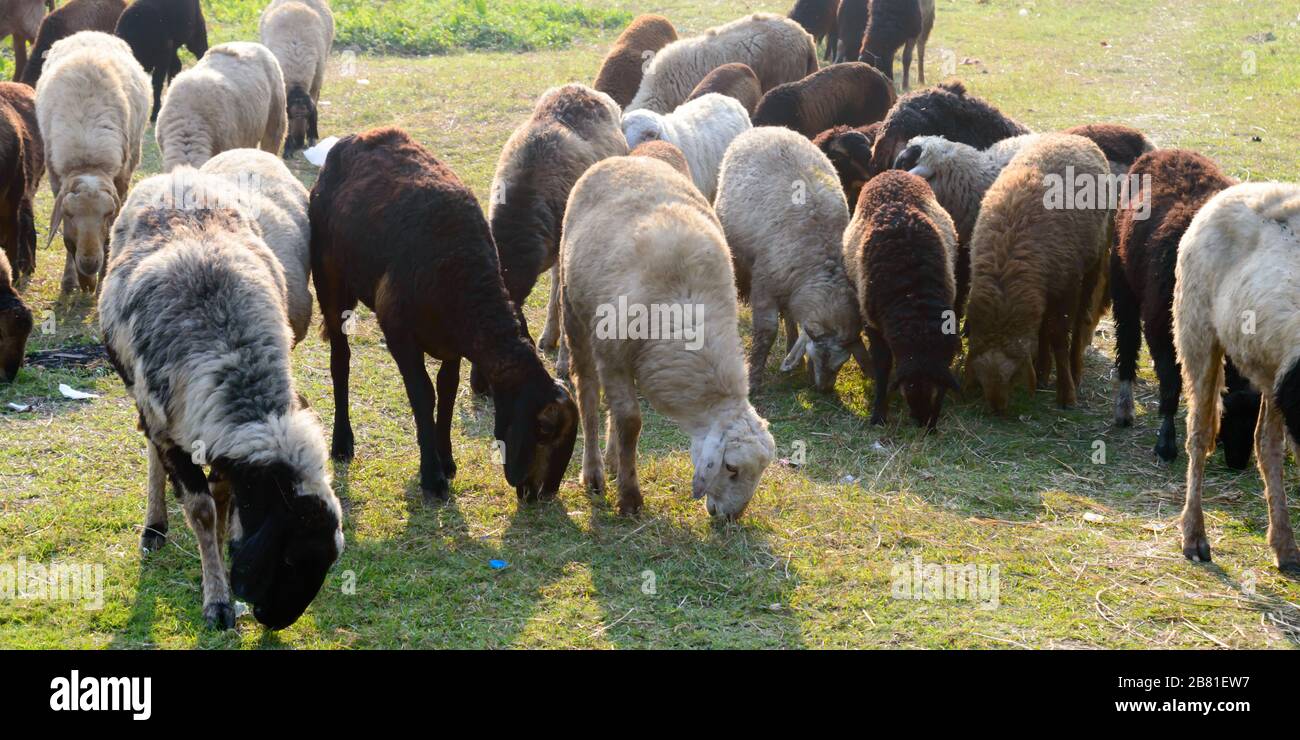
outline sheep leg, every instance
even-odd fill
[[[1202,496],[1206,458],[1212,450],[1215,442],[1215,427],[1223,350],[1215,342],[1204,352],[1187,352],[1182,359],[1184,380],[1189,389],[1186,448],[1188,459],[1186,499],[1180,522],[1183,555],[1190,560],[1200,562],[1211,562],[1211,550],[1205,530],[1202,506]]]
[[[215,524],[216,540],[219,547],[227,541],[229,531],[232,497],[229,481],[222,475],[215,473],[209,477],[209,484],[212,498],[214,502],[216,515]]]
[[[1116,364],[1120,386],[1115,397],[1114,424],[1123,427],[1133,426],[1135,415],[1132,385],[1136,378],[1137,363],[1141,340],[1141,326],[1138,302],[1124,274],[1121,260],[1117,254],[1112,254],[1110,261],[1113,314],[1116,330]],[[1160,376],[1162,407],[1165,393],[1165,378]],[[1161,454],[1167,461],[1173,459],[1172,455],[1168,457]],[[1157,452],[1161,449],[1158,443]]]
[[[1276,402],[1266,396],[1262,400],[1256,431],[1255,448],[1258,468],[1265,485],[1265,494],[1269,511],[1268,543],[1274,554],[1275,563],[1280,570],[1300,574],[1300,555],[1290,521],[1283,475],[1283,465],[1286,454],[1284,420]]]
[[[867,336],[874,368],[874,393],[871,419],[870,423],[874,425],[883,425],[887,423],[889,400],[889,386],[892,370],[893,358],[892,353],[882,333],[878,330],[869,326],[865,328]]]
[[[26,48],[28,40],[22,33],[15,32],[12,36],[15,60],[12,81],[16,82],[20,80],[27,63],[27,50]]]
[[[538,346],[541,351],[546,352],[556,351],[558,345],[560,330],[560,312],[559,293],[560,283],[559,266],[558,261],[550,270],[551,283],[550,288],[550,294],[547,307],[547,314],[540,342]]]
[[[424,364],[424,353],[415,341],[402,332],[390,331],[381,322],[390,351],[401,373],[416,426],[418,446],[420,451],[420,484],[424,501],[428,504],[447,501],[450,497],[450,487],[438,453],[434,414],[435,404],[435,391]]]
[[[158,449],[151,441],[148,446],[147,505],[144,530],[141,537],[141,549],[147,552],[160,550],[165,543],[168,530],[168,514],[165,498],[166,494],[167,472]]]
[[[334,423],[332,436],[331,457],[338,461],[351,461],[354,456],[354,438],[350,420],[349,385],[350,363],[350,349],[347,336],[342,327],[342,314],[351,312],[331,311],[326,308],[326,302],[321,300],[323,321],[330,344],[330,369],[335,402]],[[317,294],[322,294],[321,285],[317,280]]]
[[[1167,335],[1157,342],[1152,342],[1149,336],[1148,341],[1159,386],[1159,413],[1161,417],[1161,423],[1154,452],[1167,463],[1177,458],[1175,414],[1177,414],[1182,387],[1182,380],[1176,357],[1176,352],[1172,342],[1172,338]]]
[[[619,492],[618,507],[621,516],[634,516],[640,513],[644,500],[640,491],[636,465],[636,452],[642,421],[634,383],[630,375],[624,372],[602,374],[602,383],[604,387],[614,436],[607,438],[607,446],[615,446],[619,466],[617,483]]]
[[[593,494],[602,495],[605,489],[605,478],[599,449],[599,408],[600,386],[594,358],[588,337],[584,334],[585,328],[571,310],[564,311],[566,345],[570,352],[570,376],[575,386],[575,395],[581,419],[584,445],[582,469],[582,479],[584,486]]]
[[[443,361],[437,376],[437,414],[436,423],[438,448],[444,474],[448,480],[455,479],[457,470],[453,459],[451,441],[451,428],[460,375],[460,357],[455,359]]]
[[[1056,368],[1057,403],[1062,408],[1073,408],[1077,401],[1077,391],[1071,371],[1070,353],[1071,349],[1071,334],[1068,319],[1063,321],[1053,321],[1053,326],[1051,332],[1051,342]]]
[[[1046,388],[1050,384],[1053,366],[1052,355],[1052,326],[1050,320],[1045,319],[1040,327],[1037,352],[1035,363],[1035,372],[1030,374],[1029,380],[1031,392],[1036,392],[1039,387]]]
[[[903,90],[910,90],[910,69],[912,62],[914,48],[916,43],[915,39],[906,41],[902,56]]]
[[[761,384],[766,363],[778,331],[780,320],[780,310],[778,305],[768,297],[768,292],[759,286],[755,286],[752,309],[753,325],[753,334],[751,352],[749,360],[749,383],[752,390]]]
[[[235,617],[229,585],[221,551],[221,543],[217,537],[218,508],[201,467],[180,447],[173,446],[161,451],[160,458],[180,492],[184,515],[198,542],[202,571],[203,615],[209,627],[229,629],[234,627]]]
[[[66,252],[65,267],[61,283],[61,292],[64,294],[70,294],[77,290],[79,284],[78,273],[76,267],[75,245],[65,236],[63,240]]]
[[[27,267],[27,274],[34,274],[37,258],[37,236],[32,199],[25,197],[22,202],[19,213],[19,236],[22,246],[19,251],[26,254],[25,262]]]
[[[784,321],[786,340],[786,347],[787,351],[793,348],[798,338],[798,325],[790,315],[785,315]]]

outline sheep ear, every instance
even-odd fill
[[[917,176],[923,179],[928,180],[935,175],[934,169],[926,165],[919,165],[909,170],[910,174]]]
[[[808,336],[801,326],[798,337],[795,343],[790,349],[787,355],[783,360],[780,368],[782,372],[790,372],[796,367],[806,352],[810,341]]]
[[[52,217],[46,249],[50,248],[58,232],[62,222],[63,216],[63,206],[67,194],[66,183],[56,198],[53,208]]]
[[[715,423],[704,439],[692,444],[692,457],[695,471],[692,487],[692,495],[695,500],[705,496],[722,471],[724,449],[722,431],[720,425]]]

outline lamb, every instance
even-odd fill
[[[674,144],[683,152],[690,166],[693,181],[707,199],[712,200],[716,194],[719,170],[728,147],[736,137],[752,128],[749,116],[741,103],[733,98],[716,93],[711,93],[683,105],[669,115],[662,115],[647,109],[636,110],[624,115],[621,125],[629,147],[633,148],[647,141],[662,140]]]
[[[775,442],[750,402],[737,320],[736,291],[729,252],[719,223],[708,202],[689,180],[664,163],[645,157],[619,157],[594,165],[575,185],[566,213],[561,253],[563,317],[584,434],[582,481],[589,490],[604,492],[606,470],[618,479],[620,515],[636,515],[644,505],[636,469],[636,446],[641,425],[638,392],[659,412],[673,419],[691,439],[694,499],[705,498],[709,515],[731,521],[741,515],[754,494],[762,474],[775,456]],[[598,441],[599,398],[603,387],[609,408],[606,456],[602,464]],[[621,327],[615,305],[652,312],[653,328],[635,319]]]
[[[539,99],[530,117],[516,129],[502,150],[494,176],[488,218],[500,257],[506,288],[516,308],[516,318],[527,334],[527,325],[522,309],[540,274],[552,269],[551,293],[540,345],[545,352],[556,348],[560,334],[557,261],[564,210],[572,186],[589,166],[607,157],[626,154],[629,148],[619,126],[620,110],[611,97],[583,85],[573,84],[547,90]],[[484,377],[477,371],[471,374],[471,385],[476,393],[488,390]]]
[[[818,62],[812,37],[795,22],[774,14],[758,13],[708,30],[701,35],[676,41],[662,48],[651,62],[635,96],[625,108],[625,113],[643,108],[665,115],[680,106],[709,72],[724,64],[736,62],[747,64],[757,76],[762,93],[782,83],[798,80],[818,70]]]
[[[872,148],[881,128],[882,124],[878,122],[865,126],[857,127],[839,126],[823,131],[814,138],[813,142],[830,160],[837,172],[850,207],[857,202],[862,187],[870,177],[868,169],[872,153]]]
[[[152,75],[153,91],[153,104],[150,115],[150,122],[156,121],[160,113],[163,87],[181,73],[182,66],[178,53],[182,45],[198,59],[204,57],[208,50],[206,23],[199,0],[135,0],[123,11],[114,33],[128,43],[136,59],[147,73]]]
[[[1006,116],[984,100],[968,94],[964,84],[957,80],[949,80],[935,87],[918,90],[902,96],[886,118],[874,147],[870,173],[874,176],[890,168],[909,141],[918,136],[936,135],[983,150],[1001,140],[1030,133],[1029,129]]]
[[[966,325],[969,336],[967,379],[978,379],[991,410],[1000,416],[1007,411],[1012,383],[1024,378],[1031,390],[1048,381],[1053,360],[1057,371],[1057,403],[1070,408],[1076,401],[1084,354],[1105,307],[1107,267],[1112,210],[1103,203],[1080,201],[1064,208],[1053,205],[1050,199],[1083,178],[1098,182],[1110,173],[1103,154],[1091,141],[1077,136],[1048,134],[1017,154],[986,194],[971,240],[972,277]],[[1077,179],[1066,180],[1067,167]]]
[[[22,72],[21,81],[34,89],[43,71],[46,54],[56,42],[77,32],[90,30],[112,34],[127,4],[124,0],[73,0],[47,15],[41,24],[27,64]]]
[[[1115,423],[1125,427],[1134,424],[1133,386],[1142,334],[1145,335],[1159,383],[1161,424],[1154,453],[1167,462],[1177,457],[1175,420],[1181,392],[1181,377],[1175,351],[1171,309],[1175,292],[1175,270],[1179,244],[1198,210],[1214,195],[1236,184],[1210,160],[1191,151],[1172,149],[1142,155],[1130,171],[1140,185],[1116,216],[1116,246],[1110,261],[1110,278],[1116,334],[1116,363],[1119,381],[1115,402]],[[1228,359],[1229,390],[1237,394],[1231,402],[1225,404],[1222,425],[1225,456],[1230,466],[1240,469],[1248,465],[1260,396],[1243,381]]]
[[[715,211],[732,251],[739,295],[751,302],[754,326],[749,365],[749,385],[758,386],[783,315],[786,323],[788,354],[781,368],[789,371],[806,353],[815,387],[824,393],[833,389],[839,369],[852,354],[866,373],[869,362],[861,339],[862,325],[853,286],[845,272],[841,248],[850,213],[830,160],[805,138],[785,128],[763,127],[741,134],[728,150],[723,165]]]
[[[351,459],[355,443],[349,418],[348,374],[350,353],[345,323],[360,300],[374,311],[389,350],[402,373],[415,420],[420,451],[420,485],[426,501],[447,500],[455,472],[450,435],[462,356],[483,370],[490,385],[495,407],[495,435],[504,457],[504,476],[523,501],[555,498],[576,442],[578,413],[572,397],[548,373],[517,320],[504,283],[493,238],[474,195],[454,173],[400,129],[384,128],[342,138],[330,151],[310,196],[312,274],[330,348],[330,366],[335,398],[333,458]],[[425,368],[425,354],[441,359],[436,395]]]
[[[620,35],[604,59],[593,85],[594,89],[608,95],[621,107],[626,107],[636,94],[642,82],[644,72],[655,54],[669,44],[678,40],[676,30],[668,19],[659,15],[648,14],[636,17]]]
[[[870,7],[870,0],[840,0],[837,13],[837,26],[838,32],[837,51],[833,58],[835,64],[854,60],[861,48],[869,19]]]
[[[1091,140],[1101,148],[1110,164],[1112,174],[1118,177],[1126,175],[1139,157],[1156,149],[1155,144],[1140,131],[1130,127],[1113,124],[1087,124],[1067,129],[1061,133],[1078,135]]]
[[[158,118],[155,134],[162,156],[164,172],[183,164],[198,168],[210,158],[226,150],[238,148],[258,148],[276,155],[288,127],[285,83],[278,62],[269,49],[259,43],[233,42],[214,47],[192,68],[178,75],[172,83]]]
[[[61,287],[65,295],[79,288],[94,293],[107,265],[105,250],[111,225],[125,199],[132,176],[141,161],[144,133],[148,122],[149,80],[124,41],[100,32],[84,31],[57,42],[52,47],[36,89],[36,114],[44,143],[51,188],[55,195],[50,231],[50,244],[62,224],[67,255]]]
[[[21,79],[28,61],[27,43],[36,38],[50,0],[0,0],[0,40],[6,36],[12,36],[14,55],[14,70],[12,80],[17,81]]]
[[[34,326],[33,314],[18,294],[13,284],[14,277],[8,260],[3,251],[0,251],[0,382],[8,383],[14,381],[24,361],[26,343]]]
[[[1222,356],[1230,354],[1242,375],[1264,393],[1255,438],[1255,452],[1269,510],[1268,542],[1278,568],[1293,574],[1300,573],[1300,555],[1289,519],[1283,472],[1287,437],[1293,447],[1300,443],[1300,251],[1300,186],[1284,183],[1247,183],[1226,188],[1208,201],[1192,220],[1178,248],[1173,305],[1174,335],[1183,381],[1188,390],[1187,433],[1187,495],[1181,521],[1183,555],[1192,561],[1209,562],[1212,555],[1201,508],[1205,461],[1213,446]]]
[[[37,241],[33,205],[45,167],[44,148],[35,114],[35,93],[29,86],[20,83],[0,82],[0,240],[17,276],[31,276],[35,271]]]
[[[652,140],[641,144],[631,151],[629,156],[642,156],[654,158],[667,163],[680,173],[689,178],[691,177],[689,165],[683,153],[674,145],[668,142],[660,140]]]
[[[936,428],[946,393],[960,387],[949,367],[961,347],[954,311],[956,288],[953,270],[957,234],[953,222],[922,179],[900,171],[889,171],[870,181],[862,192],[852,221],[844,237],[844,260],[855,283],[871,351],[875,373],[872,424],[886,424],[890,392],[901,387],[913,420],[931,430]]]
[[[166,182],[134,190],[113,230],[112,259],[98,307],[108,357],[135,403],[148,444],[148,501],[142,545],[146,551],[161,548],[167,535],[166,478],[173,482],[198,543],[203,575],[203,615],[210,627],[233,628],[235,621],[233,597],[252,603],[255,619],[273,630],[293,624],[313,599],[343,548],[342,511],[331,486],[322,430],[314,414],[298,404],[289,357],[291,339],[286,316],[284,275],[276,258],[261,240],[256,224],[232,208],[160,208],[149,202],[150,194],[174,187]],[[229,534],[228,576],[221,550]]]
[[[935,0],[871,0],[868,24],[858,57],[859,61],[870,63],[893,82],[893,60],[899,48],[903,48],[902,62],[903,72],[903,90],[910,87],[909,75],[914,47],[919,55],[917,70],[921,84],[925,84],[924,67],[926,46],[935,21]]]
[[[714,69],[697,85],[685,102],[689,102],[710,93],[719,93],[737,99],[744,107],[752,117],[763,95],[757,76],[747,65],[740,63],[729,63]]]
[[[815,44],[821,43],[824,37],[826,41],[824,59],[829,62],[835,60],[838,37],[837,14],[840,0],[796,0],[795,4],[787,16],[797,23],[813,37]]]
[[[860,126],[878,122],[885,118],[896,101],[892,82],[867,64],[853,62],[832,65],[798,81],[784,84],[770,90],[762,99],[753,115],[753,126],[783,126],[794,130],[811,139],[826,130],[839,125]]]
[[[288,130],[284,146],[284,156],[287,160],[293,153],[318,142],[318,106],[335,31],[333,15],[326,0],[272,0],[260,18],[260,39],[279,62],[286,87]]]

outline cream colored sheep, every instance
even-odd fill
[[[597,492],[604,489],[605,475],[598,445],[599,398],[602,386],[610,408],[606,463],[618,480],[620,513],[635,514],[642,506],[635,461],[641,419],[637,391],[658,411],[673,419],[692,438],[693,497],[706,497],[709,514],[733,520],[744,511],[776,449],[765,422],[750,405],[743,351],[737,328],[737,304],[730,256],[721,227],[708,203],[689,180],[663,161],[640,156],[610,158],[592,167],[576,184],[567,207],[561,253],[563,318],[582,418],[585,446],[582,470],[583,483]]]
[[[177,76],[169,88],[157,121],[155,133],[163,158],[163,169],[168,172],[181,163],[198,168],[217,153],[236,148],[258,148],[277,154],[287,128],[286,97],[284,79],[275,56],[262,44],[247,42],[232,42],[211,48],[195,66]]]
[[[285,158],[308,145],[314,145],[318,139],[318,107],[328,59],[335,33],[334,19],[327,0],[272,0],[262,14],[260,22],[260,37],[262,42],[275,56],[280,65],[286,87],[288,130],[284,151]]]
[[[61,288],[66,294],[76,289],[95,292],[106,266],[105,251],[110,228],[126,196],[131,178],[141,159],[144,134],[149,119],[150,81],[124,41],[100,32],[80,32],[55,43],[47,55],[44,72],[38,83],[36,109],[38,122],[45,145],[47,167],[55,199],[50,230],[50,242],[62,224],[67,254]]]
[[[752,128],[749,116],[743,105],[734,98],[718,93],[710,93],[684,104],[666,115],[643,109],[630,112],[623,117],[622,126],[629,148],[635,148],[648,141],[660,140],[669,142],[680,149],[686,158],[691,170],[694,183],[710,201],[716,196],[719,170],[729,146],[736,137]]]

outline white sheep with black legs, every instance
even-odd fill
[[[1175,342],[1188,399],[1186,448],[1188,455],[1186,501],[1181,520],[1183,556],[1204,563],[1212,559],[1202,511],[1205,460],[1215,444],[1224,355],[1229,355],[1242,375],[1264,393],[1255,435],[1255,451],[1269,509],[1268,543],[1279,569],[1300,573],[1300,554],[1290,522],[1283,473],[1288,438],[1292,446],[1300,443],[1300,184],[1248,183],[1224,189],[1199,210],[1180,243],[1177,256],[1173,310]]]
[[[263,12],[259,24],[260,41],[273,53],[280,65],[286,87],[288,127],[284,148],[285,158],[308,145],[314,145],[318,139],[318,105],[335,32],[334,18],[327,0],[273,0]]]
[[[233,208],[156,208],[157,193],[176,191],[170,176],[160,176],[136,189],[113,230],[112,261],[98,302],[104,342],[114,366],[135,402],[149,448],[148,503],[142,546],[150,551],[163,545],[167,528],[165,480],[173,482],[198,542],[203,574],[203,615],[210,625],[229,629],[234,623],[233,596],[251,603],[256,619],[274,630],[291,625],[312,601],[343,547],[341,507],[332,490],[323,433],[314,414],[298,405],[289,360],[291,336],[286,314],[284,274],[274,253],[262,242],[257,224]],[[229,577],[220,550],[229,534]]]
[[[709,514],[730,520],[742,515],[776,449],[766,423],[750,404],[743,351],[738,331],[736,294],[730,254],[720,225],[710,206],[690,181],[667,163],[647,156],[610,158],[592,167],[574,187],[565,215],[561,273],[562,315],[579,402],[585,445],[581,476],[586,487],[603,492],[606,468],[618,478],[620,513],[633,515],[643,506],[636,468],[636,448],[641,425],[638,391],[660,412],[673,419],[691,438],[694,498],[706,498]],[[602,464],[598,442],[599,399],[602,387],[610,409],[606,459]]]
[[[664,115],[646,109],[632,111],[623,115],[622,126],[630,150],[646,142],[660,140],[670,142],[683,152],[690,167],[693,181],[706,198],[712,200],[716,194],[719,170],[729,145],[736,137],[752,128],[749,115],[743,105],[734,98],[718,93],[710,93],[682,105],[670,114]]]

